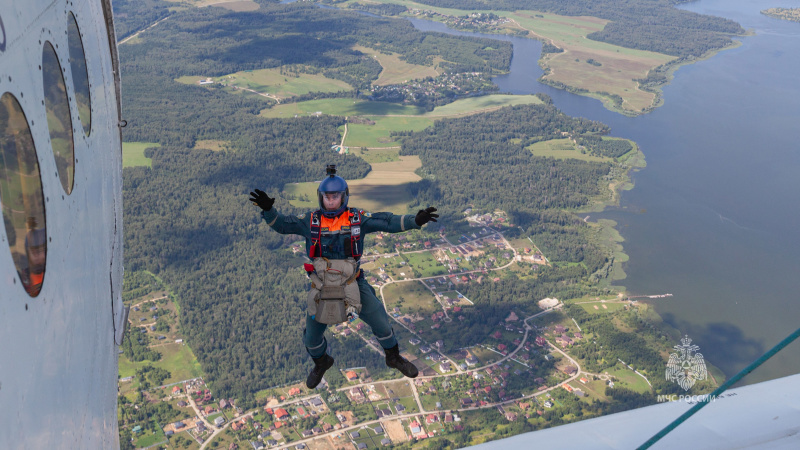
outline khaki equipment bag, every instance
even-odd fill
[[[318,322],[325,324],[337,324],[347,321],[349,312],[359,313],[362,308],[359,288],[356,279],[361,272],[357,268],[357,263],[354,258],[348,258],[344,260],[330,260],[323,257],[313,258],[314,271],[308,274],[312,282],[308,297],[308,314]]]

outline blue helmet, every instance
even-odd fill
[[[346,181],[341,177],[336,175],[336,165],[328,165],[326,169],[327,176],[320,184],[317,191],[319,207],[325,217],[333,218],[337,216],[347,209],[349,197],[349,189]],[[339,192],[343,193],[342,205],[336,210],[329,210],[325,209],[323,201],[323,194],[329,192]]]

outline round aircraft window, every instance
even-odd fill
[[[57,172],[63,188],[67,194],[71,193],[73,187],[74,171],[74,145],[69,104],[64,80],[56,52],[49,40],[44,45],[42,56],[42,64],[43,82],[46,112],[51,144],[56,164]]]
[[[29,126],[21,107],[16,98],[11,93],[4,93],[0,98],[0,206],[11,255],[23,286],[30,296],[34,297],[39,294],[44,279],[47,249],[47,243],[44,200],[37,156]]]
[[[82,124],[86,136],[89,136],[91,129],[91,103],[88,74],[83,45],[76,19],[73,13],[70,12],[68,22],[68,35],[69,57],[76,101],[78,108],[79,118]]]

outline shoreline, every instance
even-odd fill
[[[559,82],[545,79],[552,69],[545,61],[543,52],[538,63],[544,72],[537,81],[543,84],[575,94],[600,100],[604,107],[610,111],[629,117],[637,117],[651,112],[664,104],[662,88],[673,81],[675,72],[682,67],[706,60],[723,51],[737,48],[744,44],[740,40],[732,39],[732,44],[719,48],[710,50],[698,57],[687,57],[679,58],[657,67],[648,72],[648,76],[654,71],[661,72],[665,77],[664,81],[644,89],[639,81],[639,89],[645,92],[653,93],[655,97],[651,105],[639,112],[621,107],[624,98],[606,94],[601,92],[589,91],[584,88],[569,85]],[[744,34],[734,36],[739,37],[755,36],[754,32],[749,30]]]

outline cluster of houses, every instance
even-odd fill
[[[446,97],[450,98],[477,95],[492,87],[486,75],[480,72],[465,72],[461,73],[446,73],[433,78],[411,80],[404,83],[371,87],[370,99],[376,101],[387,101],[391,102],[416,103],[426,100],[433,100]]]

